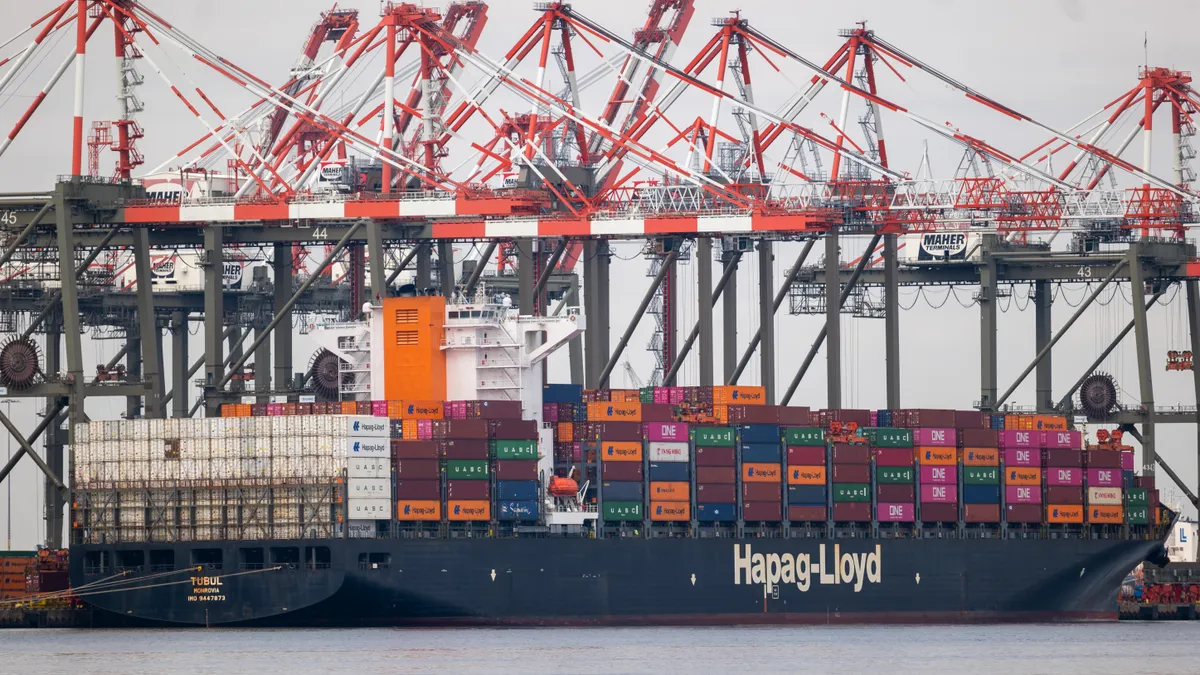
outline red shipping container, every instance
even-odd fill
[[[999,433],[997,430],[982,428],[963,428],[958,435],[958,445],[961,447],[972,447],[995,448],[999,447]]]
[[[832,470],[832,483],[871,483],[871,473],[870,466],[866,464],[842,464],[834,463]]]
[[[652,403],[654,404],[641,404],[642,413],[641,418],[642,422],[670,422],[674,420],[674,406],[667,404]]]
[[[957,522],[958,518],[958,505],[955,503],[926,503],[924,502],[920,504],[920,510],[919,519],[923,522]]]
[[[1013,504],[1009,503],[1005,511],[1005,520],[1009,523],[1041,523],[1043,520],[1043,509],[1040,503],[1024,504]]]
[[[1083,467],[1083,452],[1079,450],[1065,449],[1048,449],[1042,451],[1043,465],[1049,467]]]
[[[537,424],[534,420],[506,419],[489,419],[488,424],[488,439],[513,440],[537,440],[538,436]]]
[[[395,495],[397,501],[428,500],[434,501],[441,500],[441,480],[396,480]],[[475,482],[486,483],[486,481],[470,481]]]
[[[742,507],[742,520],[760,522],[764,521],[771,522],[779,522],[782,518],[782,504],[778,501],[772,502],[743,502]]]
[[[1085,452],[1085,459],[1087,468],[1112,469],[1122,470],[1121,454],[1123,453],[1107,450],[1092,450]]]
[[[440,456],[448,460],[473,460],[488,459],[489,451],[487,440],[473,439],[456,439],[439,442]]]
[[[911,503],[915,501],[915,489],[913,484],[878,484],[876,490],[877,502],[888,503]]]
[[[836,522],[869,522],[872,520],[871,503],[867,502],[835,502],[833,510],[833,520]]]
[[[537,480],[538,476],[537,464],[537,460],[499,460],[494,463],[496,474],[496,479],[501,481],[514,480]]]
[[[708,466],[713,467],[733,467],[736,465],[735,454],[735,448],[731,447],[697,447],[695,454],[695,462],[698,467]]]
[[[440,479],[439,466],[438,460],[419,459],[403,459],[394,461],[393,468],[397,479]]]
[[[696,503],[731,503],[737,501],[736,496],[736,486],[730,483],[699,483],[696,487]],[[771,486],[769,484],[758,484],[763,485]]]
[[[914,451],[909,448],[873,448],[872,452],[874,456],[876,466],[895,467],[911,467],[914,462]]]
[[[485,500],[490,499],[490,482],[485,480],[449,480],[447,483],[447,500]]]
[[[371,415],[372,411],[372,405],[371,401],[355,401],[355,414],[360,415]]]
[[[630,442],[643,440],[642,425],[638,422],[618,422],[607,421],[603,422],[594,422],[592,426],[595,437],[607,441]]]
[[[956,425],[956,411],[952,410],[932,409],[913,409],[908,411],[909,414],[908,419],[912,428],[954,428]]]
[[[832,449],[832,458],[834,464],[869,464],[871,456],[870,449],[867,445],[835,443]]]
[[[963,431],[972,430],[987,430],[988,422],[988,417],[985,413],[975,410],[970,411],[954,411],[954,422],[952,426]],[[996,447],[994,446],[979,446],[982,447]]]
[[[604,462],[601,469],[602,475],[606,481],[623,481],[627,482],[634,481],[641,481],[643,477],[643,462],[613,461],[615,462]]]
[[[780,424],[779,410],[778,406],[760,405],[743,405],[731,404],[727,406],[728,412],[728,419],[731,424]]]
[[[736,482],[736,471],[735,467],[696,466],[696,479],[698,483],[725,483],[732,484]]]
[[[1155,489],[1155,475],[1140,475],[1135,477],[1135,487],[1144,488],[1151,490]]]
[[[1083,504],[1083,487],[1052,485],[1045,488],[1045,503],[1050,504],[1077,505]]]
[[[965,504],[963,512],[963,520],[968,523],[996,523],[1000,522],[1000,504]]]
[[[781,406],[779,412],[779,423],[786,426],[805,427],[811,426],[811,413],[809,407],[801,407]]]
[[[489,426],[487,420],[477,419],[451,419],[447,420],[435,421],[435,425],[439,423],[445,427],[445,439],[488,439]]]
[[[396,439],[391,439],[391,455],[394,460],[407,459],[424,459],[435,460],[439,458],[440,449],[437,442],[431,441],[411,441]]]
[[[827,511],[826,507],[820,506],[789,506],[788,511],[788,516],[789,520],[794,522],[801,521],[818,522],[827,520]]]
[[[826,466],[826,448],[823,446],[789,446],[787,449],[787,464],[790,466]]]
[[[782,485],[777,483],[743,482],[742,487],[742,497],[743,501],[754,502],[781,502],[782,496],[781,491]]]
[[[521,401],[512,401],[490,400],[488,401],[469,401],[467,408],[469,417],[476,417],[488,420],[522,420],[522,406]],[[525,439],[505,439],[509,440],[527,440]]]

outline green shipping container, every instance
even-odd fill
[[[869,484],[851,483],[833,484],[833,502],[871,502],[871,492]]]
[[[654,387],[644,387],[639,390],[639,401],[644,404],[654,404]]]
[[[819,428],[787,428],[785,431],[785,445],[792,446],[823,446],[825,443],[823,429]]]
[[[537,440],[496,440],[489,443],[491,454],[495,459],[505,460],[520,459],[537,459],[538,455],[537,448]]]
[[[865,428],[862,435],[866,437],[872,446],[884,448],[913,448],[913,440],[912,431],[908,429],[886,428]]]
[[[880,484],[909,484],[914,483],[915,473],[913,467],[876,467],[876,481]]]
[[[642,502],[635,502],[619,501],[615,502],[605,501],[603,504],[603,518],[607,521],[639,521],[644,519],[643,506]]]
[[[1149,510],[1149,506],[1130,506],[1125,509],[1125,523],[1133,525],[1147,525],[1150,523]]]
[[[487,460],[448,460],[446,463],[446,477],[451,480],[460,479],[481,479],[485,480],[489,478],[489,469]]]
[[[735,430],[731,427],[696,427],[692,434],[694,442],[697,447],[733,447],[736,445],[735,436]]]
[[[1148,506],[1148,488],[1128,488],[1125,492],[1125,500],[1127,505],[1132,506]]]
[[[999,485],[999,473],[997,467],[975,467],[969,466],[963,468],[963,483],[966,485]]]

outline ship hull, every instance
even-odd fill
[[[603,540],[559,538],[481,539],[318,540],[299,542],[210,542],[204,548],[222,548],[224,561],[237,561],[241,549],[329,551],[329,564],[266,564],[263,569],[227,564],[189,571],[132,573],[115,586],[83,588],[80,595],[104,615],[98,623],[176,625],[307,626],[672,625],[1083,621],[1117,619],[1116,592],[1128,571],[1163,548],[1159,541],[1056,539],[625,539]],[[188,561],[199,544],[77,546],[72,549],[72,584],[77,589],[113,574],[84,574],[82,563],[89,551],[108,550],[111,560],[124,549],[174,550],[175,560]]]

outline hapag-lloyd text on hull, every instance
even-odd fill
[[[861,592],[865,583],[878,584],[882,579],[881,546],[877,544],[873,553],[841,553],[840,544],[832,544],[833,556],[827,560],[827,544],[818,545],[817,559],[814,563],[811,553],[753,553],[751,544],[734,544],[734,556],[733,565],[735,585],[748,584],[763,584],[769,589],[779,584],[794,584],[802,592],[809,590],[814,579],[821,585],[852,585],[854,592]]]

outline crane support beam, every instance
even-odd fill
[[[628,342],[671,267],[675,264],[679,252],[676,248],[671,250],[663,261],[662,265],[654,278],[615,349],[599,377],[598,388],[604,388],[610,375]]]

